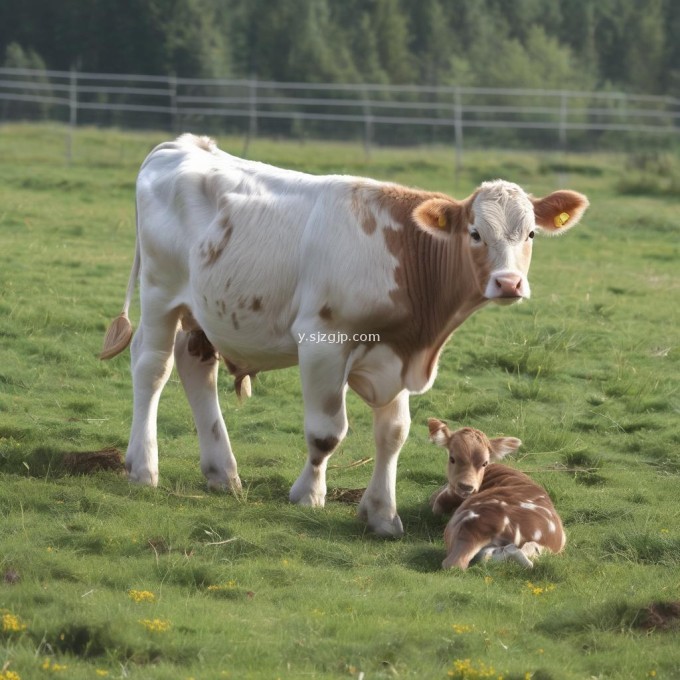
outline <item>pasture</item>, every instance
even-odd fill
[[[305,459],[300,388],[296,369],[258,375],[250,401],[237,402],[227,371],[221,371],[221,403],[244,484],[242,497],[207,493],[198,466],[198,440],[178,378],[173,374],[161,400],[159,417],[160,487],[135,488],[116,470],[75,475],[64,455],[113,448],[125,451],[132,410],[128,352],[107,363],[96,359],[108,322],[120,311],[134,250],[134,181],[140,162],[164,134],[77,131],[72,165],[64,166],[64,130],[59,127],[6,125],[0,133],[0,678],[234,678],[457,678],[552,679],[680,677],[680,522],[679,335],[680,247],[678,218],[680,169],[673,156],[580,156],[470,152],[457,179],[450,149],[376,150],[369,161],[355,145],[253,141],[249,157],[310,172],[360,174],[465,196],[482,180],[503,177],[540,196],[562,186],[586,193],[592,205],[582,224],[560,239],[537,238],[530,276],[532,299],[512,308],[483,308],[457,331],[444,352],[434,389],[411,399],[412,429],[400,459],[397,492],[406,535],[399,541],[375,539],[355,517],[353,490],[366,486],[373,447],[370,411],[349,395],[350,431],[329,468],[329,498],[324,511],[291,506],[286,496]],[[544,555],[531,573],[509,563],[474,566],[464,573],[442,571],[444,518],[433,518],[426,501],[446,477],[446,455],[427,440],[427,417],[523,439],[519,454],[507,460],[545,485],[564,521],[569,543],[561,556]],[[224,138],[219,146],[239,154],[243,141]]]

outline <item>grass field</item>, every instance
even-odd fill
[[[149,679],[282,678],[491,678],[547,680],[599,678],[680,678],[679,608],[653,606],[680,602],[680,448],[679,343],[680,240],[677,160],[671,157],[569,156],[470,152],[463,173],[454,179],[449,149],[376,150],[369,162],[357,146],[256,141],[250,145],[250,157],[303,170],[367,175],[464,196],[482,180],[502,176],[539,195],[564,185],[588,194],[592,205],[582,224],[560,239],[537,239],[531,272],[532,300],[517,307],[484,309],[464,324],[445,349],[435,389],[411,400],[413,424],[399,467],[398,500],[406,536],[400,541],[379,540],[367,534],[339,490],[366,486],[373,454],[370,412],[357,398],[349,397],[350,431],[328,472],[332,499],[323,511],[290,506],[286,496],[305,459],[300,388],[295,369],[257,376],[252,400],[238,404],[225,371],[220,397],[244,484],[243,498],[206,493],[198,465],[198,446],[188,405],[175,374],[163,394],[159,415],[160,483],[158,490],[133,487],[115,471],[76,476],[64,464],[64,454],[116,447],[124,452],[131,418],[129,353],[103,364],[96,359],[106,327],[122,303],[134,247],[134,180],[146,152],[165,135],[79,130],[71,166],[64,166],[64,129],[13,125],[0,130],[0,679],[125,677]],[[444,520],[432,517],[426,500],[445,475],[445,455],[426,441],[428,416],[524,440],[514,463],[546,486],[563,518],[569,539],[564,555],[543,557],[531,573],[511,564],[477,566],[464,573],[441,571]],[[239,153],[243,140],[222,139],[221,146]]]

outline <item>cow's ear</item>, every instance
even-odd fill
[[[496,461],[500,460],[506,456],[518,450],[522,443],[519,439],[512,437],[498,437],[490,440],[491,449],[490,452],[490,456],[491,460]]]
[[[432,198],[424,201],[414,209],[412,216],[416,224],[425,231],[436,237],[446,237],[452,232],[456,230],[465,211],[464,205],[450,199],[442,198]]]
[[[446,424],[438,419],[430,418],[428,421],[429,435],[430,441],[436,445],[446,447],[448,443],[451,433]]]
[[[542,232],[551,235],[559,234],[576,225],[589,205],[588,199],[580,193],[568,190],[560,190],[538,199],[530,196],[533,205],[536,224]]]

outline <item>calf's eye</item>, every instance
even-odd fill
[[[535,233],[532,229],[532,231],[530,231],[528,237],[529,239],[533,239],[535,235]]]
[[[451,456],[449,457],[449,461],[451,464],[455,464],[455,460],[453,456]]]
[[[478,231],[476,230],[470,230],[470,235],[472,239],[475,243],[477,243],[481,242],[481,237]]]
[[[488,466],[489,462],[490,461],[486,461],[482,464],[482,468],[483,466],[484,468]]]

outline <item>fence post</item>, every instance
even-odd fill
[[[257,137],[257,77],[253,74],[248,82],[249,92],[248,100],[249,102],[249,110],[248,129],[242,153],[243,157],[247,157],[249,147],[251,139]]]
[[[558,134],[559,142],[561,151],[566,151],[567,137],[568,100],[568,96],[566,92],[561,92],[560,107],[559,130]]]
[[[78,96],[77,89],[77,73],[76,66],[73,64],[70,70],[69,87],[69,131],[67,137],[66,162],[69,167],[71,165],[73,154],[73,141],[75,130],[77,123]]]
[[[455,174],[458,176],[463,167],[463,132],[464,128],[463,121],[463,109],[461,93],[459,87],[455,87],[454,92],[454,122],[455,144]]]
[[[367,94],[367,89],[364,84],[361,89],[362,94],[362,98],[364,121],[364,147],[365,159],[369,161],[371,157],[371,151],[373,135],[373,119]]]
[[[175,74],[171,74],[168,78],[169,95],[171,114],[171,124],[173,132],[176,135],[180,133],[180,117],[178,105],[177,90],[177,78]]]

